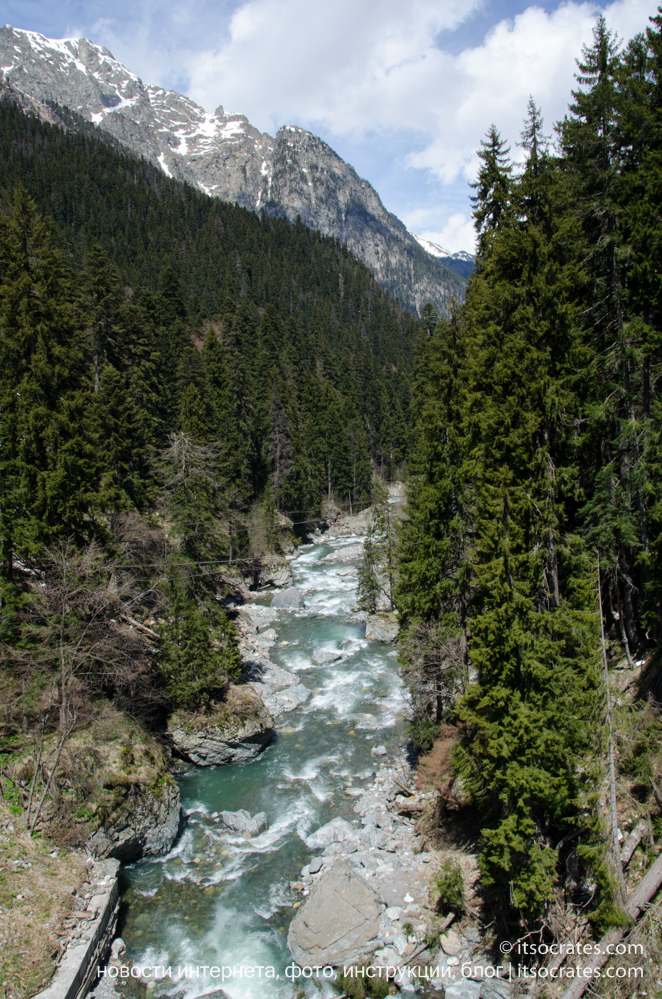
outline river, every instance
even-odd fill
[[[313,854],[301,837],[338,815],[354,820],[353,801],[347,789],[362,788],[376,770],[372,748],[381,744],[392,750],[404,742],[407,707],[393,648],[364,640],[364,626],[349,621],[356,596],[356,576],[345,572],[357,563],[346,558],[357,545],[357,538],[341,538],[301,549],[292,560],[294,584],[304,592],[305,610],[279,612],[277,643],[270,652],[272,661],[292,672],[311,690],[308,700],[296,710],[277,719],[277,738],[254,762],[211,768],[187,767],[178,777],[187,824],[182,836],[167,857],[129,865],[123,872],[124,919],[120,928],[130,961],[142,966],[172,967],[172,975],[149,988],[156,995],[179,993],[191,998],[222,987],[231,999],[289,999],[301,991],[285,977],[291,961],[285,938],[299,896],[289,888]],[[229,832],[212,814],[223,809],[267,813],[269,829],[251,840]],[[236,977],[225,981],[207,976],[176,979],[177,967],[275,968],[275,979]],[[310,658],[316,648],[338,649],[342,643],[343,659],[315,667]],[[315,986],[307,986],[310,994],[321,995]],[[271,593],[258,602],[270,603]],[[321,994],[332,993],[326,984]]]

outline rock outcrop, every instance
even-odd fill
[[[38,828],[48,838],[66,847],[85,847],[97,858],[114,858],[123,862],[132,862],[146,856],[160,856],[170,850],[180,830],[181,814],[179,790],[169,771],[169,759],[161,744],[108,701],[100,700],[90,706],[88,721],[73,730],[63,745],[57,773],[58,780],[67,793],[57,802],[47,798],[41,811]],[[60,736],[58,731],[49,734],[44,744],[44,756],[54,758]],[[26,780],[34,773],[34,756],[26,756],[20,765]]]
[[[179,711],[170,716],[166,733],[175,753],[188,761],[204,766],[210,766],[251,760],[261,753],[272,740],[274,728],[273,718],[260,697],[249,684],[238,686],[230,686],[224,702],[214,703],[206,709],[196,713]]]
[[[284,556],[276,555],[272,554],[264,558],[261,563],[256,584],[259,589],[271,586],[281,588],[288,587],[292,581],[292,571],[290,563]]]
[[[157,786],[142,788],[138,786],[134,795],[127,795],[122,804],[89,839],[86,845],[94,856],[102,858],[114,858],[124,863],[130,863],[147,856],[159,856],[169,852],[178,834],[182,823],[179,789],[170,775],[165,774]]]
[[[366,628],[365,637],[369,640],[390,643],[394,642],[399,632],[399,626],[395,614],[372,614],[366,616]]]
[[[358,960],[378,934],[380,917],[385,908],[376,893],[343,862],[338,860],[330,869],[324,871],[290,925],[288,936],[288,945],[294,959],[301,965],[343,965]]]

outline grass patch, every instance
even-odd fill
[[[87,873],[81,855],[54,849],[53,843],[43,838],[30,838],[23,826],[22,817],[17,817],[5,800],[0,800],[0,995],[5,999],[26,999],[48,985],[52,976],[66,933],[64,923],[72,908],[74,894],[80,890]]]

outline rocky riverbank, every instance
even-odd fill
[[[387,760],[383,746],[373,749],[376,759],[384,759],[371,783],[364,789],[346,789],[346,796],[357,798],[353,807],[354,819],[336,818],[307,837],[306,843],[314,854],[290,888],[301,896],[288,933],[288,944],[295,960],[302,965],[371,965],[376,968],[434,970],[434,977],[419,980],[408,972],[396,974],[395,980],[402,991],[438,993],[443,987],[447,999],[510,999],[512,992],[508,981],[488,979],[488,970],[504,961],[489,953],[490,939],[472,916],[473,891],[478,875],[476,858],[467,852],[427,847],[417,827],[420,816],[432,805],[432,793],[416,789],[416,766],[403,749]],[[464,910],[443,915],[438,912],[435,876],[450,859],[462,869],[465,897]]]

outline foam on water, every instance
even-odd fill
[[[166,857],[141,862],[125,869],[127,916],[121,930],[131,960],[138,964],[245,966],[274,965],[281,979],[214,980],[201,978],[158,982],[154,996],[181,993],[190,999],[221,988],[232,999],[290,999],[295,991],[283,972],[291,960],[285,940],[297,895],[288,888],[313,854],[305,845],[305,837],[338,814],[356,820],[344,788],[369,778],[375,768],[373,732],[387,746],[402,743],[407,706],[392,650],[365,640],[362,627],[350,620],[356,597],[356,576],[339,576],[337,572],[356,566],[357,538],[340,539],[306,548],[292,559],[293,585],[304,591],[305,609],[281,613],[273,625],[286,646],[276,645],[269,652],[275,664],[294,673],[312,691],[310,699],[295,711],[278,718],[278,738],[255,762],[212,768],[188,767],[179,779],[187,825],[179,841]],[[251,840],[240,836],[210,817],[213,812],[243,808],[267,813],[269,829]],[[315,649],[340,650],[343,658],[318,667],[311,662]],[[306,996],[332,996],[328,982],[321,989],[306,984]]]

